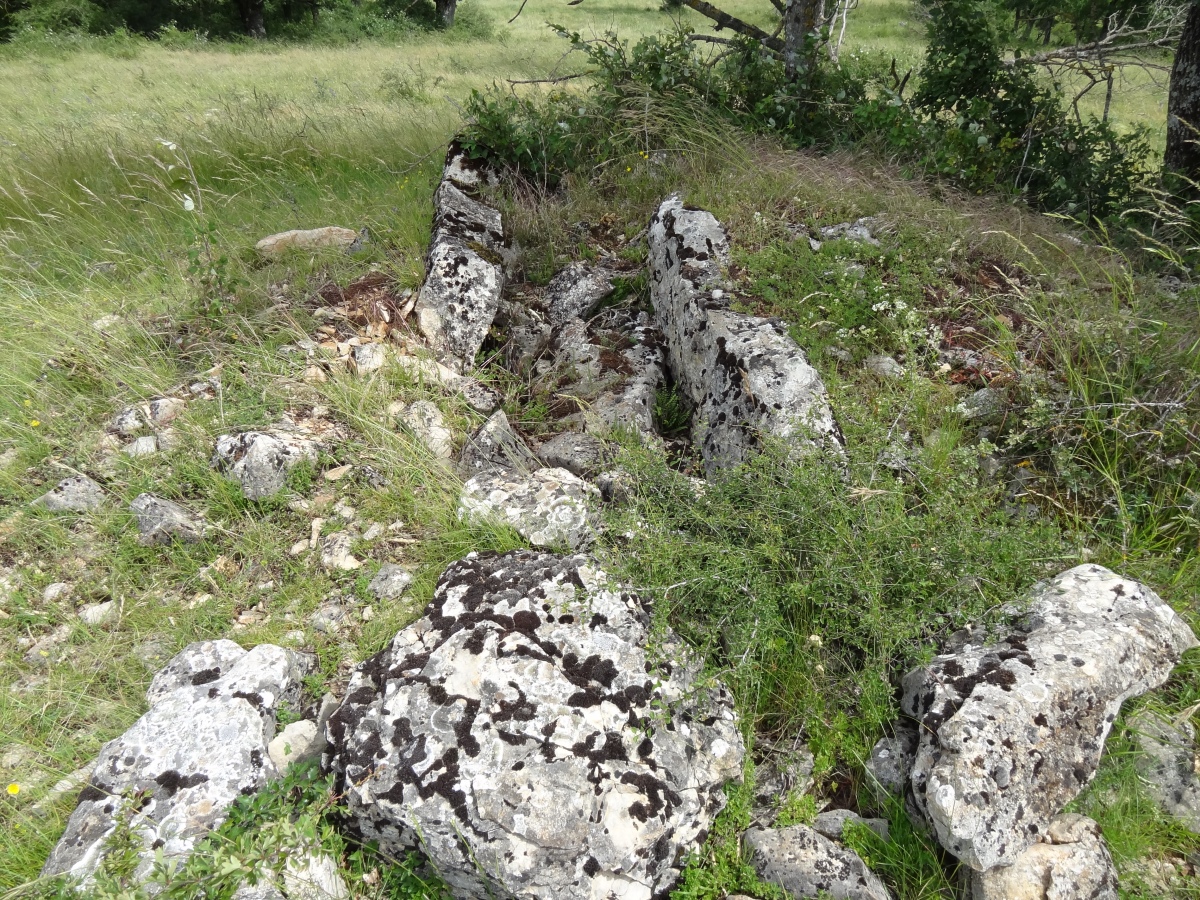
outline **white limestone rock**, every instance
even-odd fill
[[[364,836],[394,856],[420,845],[457,897],[623,898],[649,900],[671,888],[689,851],[697,848],[725,801],[721,785],[739,778],[744,751],[729,692],[715,682],[698,680],[702,667],[670,633],[653,657],[646,649],[650,619],[643,601],[614,584],[587,558],[522,551],[501,556],[472,554],[445,570],[424,617],[398,634],[389,647],[354,670],[342,707],[329,719],[330,762],[340,777],[350,817]]]
[[[821,447],[841,455],[843,440],[832,414],[821,378],[780,323],[731,311],[726,279],[729,262],[729,241],[724,229],[710,213],[686,208],[676,196],[662,203],[649,226],[651,295],[657,321],[666,339],[668,361],[677,384],[694,408],[694,439],[701,447],[708,472],[740,462],[758,446],[762,435],[794,439],[798,453]]]
[[[182,651],[155,680],[147,696],[153,705],[129,730],[105,746],[63,834],[42,870],[43,875],[68,875],[85,883],[107,853],[104,842],[124,813],[127,796],[142,796],[129,823],[139,849],[135,880],[144,881],[153,866],[156,852],[181,864],[204,835],[223,821],[235,800],[262,787],[277,773],[266,750],[275,730],[275,715],[280,701],[296,702],[307,667],[303,658],[273,645],[261,645],[243,654],[224,671],[212,662],[226,663],[234,655],[226,642],[194,644]]]
[[[418,400],[406,406],[399,414],[400,420],[434,456],[440,459],[450,459],[453,454],[453,432],[446,424],[444,416],[436,404],[427,400]]]
[[[479,474],[498,471],[502,472],[525,473],[533,471],[540,467],[541,463],[525,443],[512,429],[504,412],[498,409],[466,442],[460,454],[458,465],[459,472],[466,478]]]
[[[317,443],[305,436],[279,431],[248,431],[242,433],[220,436],[217,441],[212,465],[240,483],[246,498],[259,500],[276,494],[286,486],[288,472],[302,462],[317,463]]]
[[[435,194],[433,231],[426,263],[426,278],[418,294],[415,309],[419,328],[444,364],[459,373],[471,367],[496,314],[505,280],[503,260],[507,250],[501,213],[470,196],[474,186],[455,181],[454,167],[462,168],[454,158],[463,152],[452,147],[447,160],[447,170]]]
[[[32,505],[57,513],[64,512],[85,512],[93,510],[103,505],[105,501],[105,494],[102,487],[86,475],[75,475],[60,481],[56,487],[32,501]]]
[[[1043,840],[1028,847],[1011,865],[993,868],[985,872],[971,872],[970,900],[1118,900],[1118,875],[1097,823],[1080,815],[1064,814],[1051,821]]]
[[[564,469],[544,468],[524,476],[501,472],[485,472],[467,481],[460,496],[458,514],[460,520],[475,521],[491,519],[511,526],[536,547],[566,546],[574,550],[593,542],[598,522],[592,510],[600,495],[596,488]]]
[[[139,542],[145,545],[168,544],[176,540],[186,543],[197,543],[203,539],[206,529],[204,519],[182,505],[150,493],[142,493],[131,502],[130,507],[136,517],[140,534]]]
[[[385,601],[393,601],[399,599],[407,589],[413,580],[411,574],[401,566],[391,563],[384,563],[368,585],[368,591],[377,599]]]
[[[1164,810],[1190,831],[1200,833],[1200,777],[1197,773],[1197,756],[1194,728],[1188,720],[1173,722],[1149,710],[1138,712],[1129,722],[1148,765],[1141,768],[1143,782]]]
[[[781,887],[793,897],[800,898],[821,896],[842,900],[891,900],[891,895],[880,880],[853,851],[839,846],[807,826],[795,825],[779,829],[752,828],[745,833],[743,840],[757,873],[762,880]]]
[[[319,759],[324,751],[326,744],[324,735],[319,733],[316,721],[303,720],[287,724],[268,744],[268,755],[280,774],[284,774],[290,766],[304,764]]]
[[[613,273],[607,269],[594,267],[582,262],[573,262],[553,277],[545,291],[543,302],[551,325],[558,326],[574,318],[587,318],[605,298],[614,292]]]
[[[1107,736],[1123,701],[1163,684],[1184,651],[1198,645],[1189,627],[1152,590],[1097,565],[1081,565],[1034,587],[1026,613],[1002,642],[981,646],[969,643],[908,674],[903,681],[902,711],[918,724],[919,741],[911,774],[911,800],[927,819],[942,845],[976,872],[1015,863],[1025,849],[1044,835],[1052,819],[1093,778]]]

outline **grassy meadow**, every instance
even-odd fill
[[[402,288],[420,285],[435,183],[470,89],[571,73],[580,64],[544,23],[635,38],[682,18],[700,30],[706,21],[645,2],[530,0],[514,23],[517,1],[463,0],[456,30],[343,45],[174,46],[101,39],[0,47],[0,787],[0,897],[37,894],[36,876],[73,806],[74,790],[52,791],[144,712],[143,692],[157,667],[192,640],[219,637],[302,646],[318,654],[313,700],[421,612],[444,565],[470,551],[522,546],[513,532],[461,525],[453,515],[458,483],[385,413],[393,400],[436,399],[460,440],[483,420],[463,402],[394,370],[305,384],[293,345],[315,328],[311,299],[320,286],[382,270]],[[735,689],[746,721],[774,740],[804,732],[818,760],[812,798],[783,798],[794,820],[863,788],[860,760],[895,714],[894,677],[967,621],[990,621],[1032,581],[1090,559],[1147,581],[1197,626],[1199,508],[1187,452],[1169,479],[1164,436],[1195,430],[1194,405],[1149,431],[1138,398],[1178,396],[1200,370],[1195,294],[1166,294],[1103,246],[1082,246],[1062,221],[902,179],[885,159],[795,154],[710,123],[697,125],[693,152],[570,183],[562,192],[502,197],[530,281],[593,252],[573,225],[596,221],[632,240],[668,192],[713,210],[731,230],[746,308],[785,319],[826,380],[850,448],[850,492],[772,457],[697,500],[677,467],[649,449],[626,445],[621,461],[640,477],[632,504],[613,513],[598,552],[702,648]],[[967,326],[1014,371],[1032,343],[1079,400],[1068,419],[1053,419],[1031,400],[1020,447],[981,447],[955,410],[963,389],[921,366],[925,328]],[[1200,897],[1194,870],[1200,839],[1159,815],[1139,780],[1136,743],[1120,723],[1095,786],[1077,804],[1106,828],[1127,897]],[[276,422],[285,412],[340,423],[350,435],[294,480],[289,498],[253,504],[208,465],[216,434]],[[210,386],[186,407],[173,449],[143,458],[104,451],[104,425],[122,406],[203,382]],[[903,0],[863,0],[850,17],[844,54],[894,54],[901,68],[918,62],[923,30]],[[706,900],[758,889],[736,845],[748,813],[743,789],[677,895]],[[951,878],[925,837],[894,824],[895,844],[864,849],[904,900],[954,896]],[[211,534],[198,545],[149,548],[139,545],[127,501],[148,489],[207,513]],[[308,617],[332,596],[368,607],[367,581],[382,562],[403,562],[417,577],[406,599],[331,635],[308,628]],[[334,224],[369,231],[362,252],[294,254],[265,263],[252,246],[272,232]],[[297,542],[349,519],[386,526],[384,538],[354,545],[361,571],[328,573]],[[73,472],[100,473],[113,502],[95,514],[53,516],[27,503]],[[888,221],[881,249],[833,241],[811,257],[797,252],[790,225],[831,225],[867,214]],[[1144,76],[1119,91],[1112,115],[1121,127],[1148,126],[1161,142],[1166,92]],[[1186,718],[1200,706],[1200,661],[1190,657],[1164,689],[1143,702]],[[855,357],[882,351],[913,361],[904,379],[883,382],[825,352],[836,345]],[[1030,474],[1021,490],[977,478],[979,459],[994,450]],[[522,385],[499,380],[511,418],[536,430]],[[425,888],[385,883],[354,883],[356,897],[420,897]],[[1048,472],[1062,449],[1078,461],[1075,488],[1056,487]],[[899,477],[879,460],[904,434],[911,474]],[[78,619],[79,608],[111,600],[116,615],[96,626]],[[765,25],[768,4],[734,0],[731,10]],[[636,549],[618,536],[642,528]]]

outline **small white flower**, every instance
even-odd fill
[[[183,210],[190,212],[195,210],[195,204],[190,195],[184,194],[182,197]]]
[[[165,139],[159,138],[159,143],[167,149],[173,152],[178,149],[177,144],[171,141]]]
[[[809,643],[814,645],[816,647],[821,647],[823,642],[820,636],[816,634],[810,634],[808,638]]]

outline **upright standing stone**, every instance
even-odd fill
[[[459,373],[471,367],[496,314],[505,280],[504,257],[507,252],[501,213],[477,199],[476,195],[484,177],[457,144],[452,144],[448,154],[442,180],[435,194],[433,232],[426,263],[426,279],[419,292],[415,308],[420,329],[443,363]]]
[[[658,324],[666,338],[669,363],[676,382],[694,409],[694,439],[700,444],[708,473],[725,466],[737,464],[759,445],[762,435],[799,439],[798,450],[820,446],[841,453],[842,440],[819,375],[779,322],[732,312],[728,288],[729,242],[723,227],[710,213],[685,207],[677,196],[663,202],[649,227],[651,296]]]

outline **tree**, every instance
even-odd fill
[[[1170,75],[1166,148],[1164,155],[1164,169],[1182,176],[1193,183],[1200,182],[1200,136],[1196,133],[1200,124],[1200,2],[1193,2],[1189,8]]]
[[[435,0],[436,17],[438,22],[442,27],[449,28],[453,26],[455,17],[457,0]]]
[[[244,33],[253,38],[261,39],[266,37],[264,0],[236,0],[237,9],[243,25]]]

